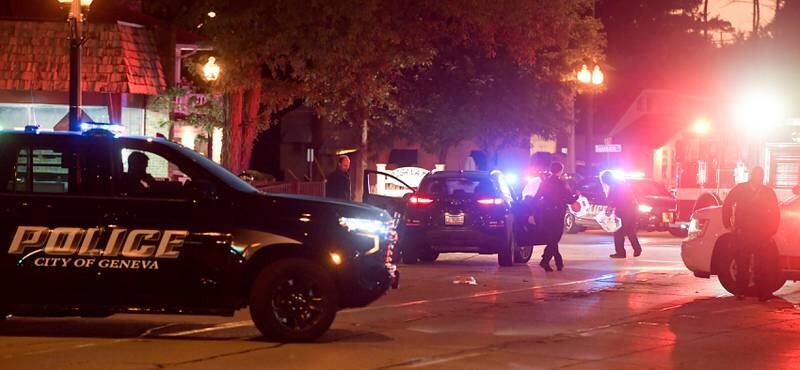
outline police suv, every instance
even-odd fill
[[[391,217],[383,211],[371,206],[301,196],[264,194],[198,153],[161,138],[119,137],[97,128],[81,133],[38,132],[34,127],[22,132],[0,132],[0,316],[79,316],[102,317],[117,313],[145,313],[227,315],[248,306],[255,325],[267,338],[283,341],[311,341],[327,331],[339,309],[368,305],[398,281],[390,258],[396,237]]]

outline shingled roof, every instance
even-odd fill
[[[128,24],[89,24],[83,29],[87,40],[83,47],[82,60],[82,86],[84,92],[123,93],[154,95],[166,87],[163,71],[158,56],[157,48],[152,32],[145,28]],[[68,91],[69,71],[69,31],[67,22],[5,21],[0,21],[0,90],[8,90],[64,92]]]

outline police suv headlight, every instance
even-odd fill
[[[349,231],[355,233],[376,236],[385,235],[389,233],[389,224],[381,220],[358,218],[340,217],[339,220],[340,225]]]
[[[653,207],[652,206],[641,204],[643,205],[639,205],[638,208],[639,212],[644,213],[648,213],[652,211],[653,209]]]

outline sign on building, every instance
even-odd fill
[[[595,145],[595,152],[598,153],[617,153],[622,152],[622,145],[620,144],[597,144],[599,145]]]

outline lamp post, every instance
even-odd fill
[[[69,92],[69,131],[80,131],[81,119],[82,92],[81,79],[81,52],[82,46],[85,41],[83,34],[82,26],[85,21],[84,12],[88,10],[93,0],[58,0],[58,2],[65,5],[69,5],[69,11],[68,20],[70,31],[70,48]]]
[[[592,154],[594,150],[593,146],[594,144],[593,136],[594,122],[594,95],[604,81],[604,75],[599,66],[595,65],[591,72],[586,64],[583,64],[581,69],[577,74],[577,81],[588,89],[587,106],[587,119],[585,136],[586,160],[586,165],[591,172],[592,165]]]
[[[202,70],[203,77],[207,82],[212,83],[216,82],[219,78],[221,70],[220,66],[216,64],[216,57],[210,56],[207,62],[203,65]],[[216,129],[212,127],[208,131],[207,154],[208,158],[213,160],[215,159],[214,152],[215,148],[214,143],[214,134]],[[209,17],[213,18],[212,14],[213,12],[209,13]],[[214,97],[210,95],[210,99],[214,99]],[[220,148],[216,150],[222,150]]]

